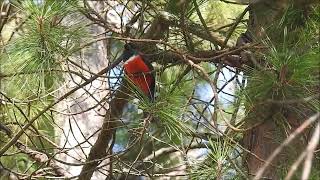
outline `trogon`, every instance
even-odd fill
[[[124,45],[124,50],[122,56],[122,57],[124,64],[123,66],[125,74],[130,81],[143,93],[148,97],[150,101],[154,101],[155,81],[155,76],[154,69],[150,62],[143,57],[143,55],[137,51],[133,44],[129,43],[128,43]]]

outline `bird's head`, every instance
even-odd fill
[[[126,43],[124,47],[124,50],[122,54],[122,58],[123,62],[127,61],[128,60],[132,57],[136,55],[138,55],[138,51],[137,51],[135,46],[131,43]]]

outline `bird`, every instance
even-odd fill
[[[150,101],[154,101],[155,85],[155,76],[154,69],[151,63],[140,53],[138,51],[135,46],[131,43],[127,43],[124,45],[124,49],[122,54],[122,58],[124,63],[123,67],[125,75],[132,84],[137,87],[137,89],[146,96],[147,96]]]

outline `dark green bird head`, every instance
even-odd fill
[[[127,60],[136,55],[138,55],[138,51],[137,51],[135,46],[131,43],[127,43],[126,45],[125,43],[123,54],[122,52],[122,56],[123,62],[127,61]]]

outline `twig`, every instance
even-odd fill
[[[273,152],[266,161],[264,165],[260,168],[253,180],[259,180],[262,176],[267,167],[270,165],[273,160],[282,150],[285,146],[286,146],[293,140],[309,126],[319,118],[320,114],[320,113],[316,113],[316,114],[312,116],[303,122],[303,124],[302,124],[278,147]]]
[[[7,143],[1,148],[0,152],[0,156],[2,156],[11,146],[15,144],[20,137],[21,137],[25,130],[26,130],[43,114],[55,105],[69,96],[78,90],[89,84],[93,81],[99,77],[98,75],[92,77],[86,81],[68,92],[47,106],[35,116],[31,119],[30,119],[28,123],[24,125],[16,135]],[[99,75],[105,74],[108,71],[115,67],[120,63],[121,59],[119,59],[114,62],[114,63],[109,66],[108,66],[97,73]]]
[[[40,163],[44,163],[49,162],[47,166],[52,168],[54,171],[58,176],[62,176],[66,177],[70,176],[70,174],[62,168],[55,164],[52,160],[50,161],[49,161],[49,157],[45,154],[41,152],[33,150],[20,142],[19,140],[15,145],[20,151],[26,154],[31,158]]]
[[[233,25],[228,32],[228,35],[227,33],[226,38],[223,44],[222,49],[227,45],[227,43],[231,36],[234,31],[245,15],[248,11],[249,10],[249,6],[245,8],[245,9],[239,16],[236,20],[236,21]]]
[[[7,21],[11,10],[12,8],[11,3],[8,3],[5,11],[5,17],[2,17],[2,14],[1,15],[0,13],[0,16],[2,20],[0,20],[0,33],[1,33],[3,28]],[[2,12],[2,8],[5,6],[5,2],[2,2],[0,12],[1,13],[3,13]]]
[[[166,155],[170,153],[172,153],[178,151],[177,149],[182,149],[178,147],[179,148],[173,147],[164,147],[166,148],[162,148],[156,151],[155,153],[151,154],[143,159],[144,162],[150,161],[158,158],[162,156],[162,155]],[[194,143],[187,147],[189,148],[187,149],[207,148],[207,144],[205,143]]]
[[[314,150],[317,145],[315,144],[319,143],[319,137],[315,137],[315,136],[319,136],[320,132],[319,131],[319,126],[320,122],[318,122],[317,127],[317,128],[314,133],[312,138],[308,145],[306,150],[302,152],[295,162],[293,164],[290,169],[285,178],[285,180],[290,180],[293,175],[303,160],[307,155],[309,153],[314,153]],[[308,150],[308,148],[311,150],[311,151]],[[312,148],[313,148],[312,151],[311,148]],[[313,146],[315,147],[310,147]],[[306,160],[307,162],[307,159]]]
[[[303,151],[299,156],[295,162],[294,162],[286,176],[284,180],[290,180],[292,176],[297,169],[298,167],[301,163],[305,157],[307,153],[307,151]]]
[[[304,180],[305,180],[309,179],[310,171],[311,173],[312,163],[312,159],[314,154],[314,150],[315,150],[319,142],[320,136],[320,121],[317,122],[316,128],[310,141],[306,149],[307,154],[306,155],[305,164],[304,162],[304,167],[301,179]]]
[[[219,45],[222,46],[222,44],[217,41],[216,40],[212,35],[207,25],[206,24],[206,23],[202,15],[198,5],[196,1],[197,0],[193,0],[193,3],[195,7],[196,11],[201,23],[202,23],[203,26],[206,32],[210,38],[211,39]]]

